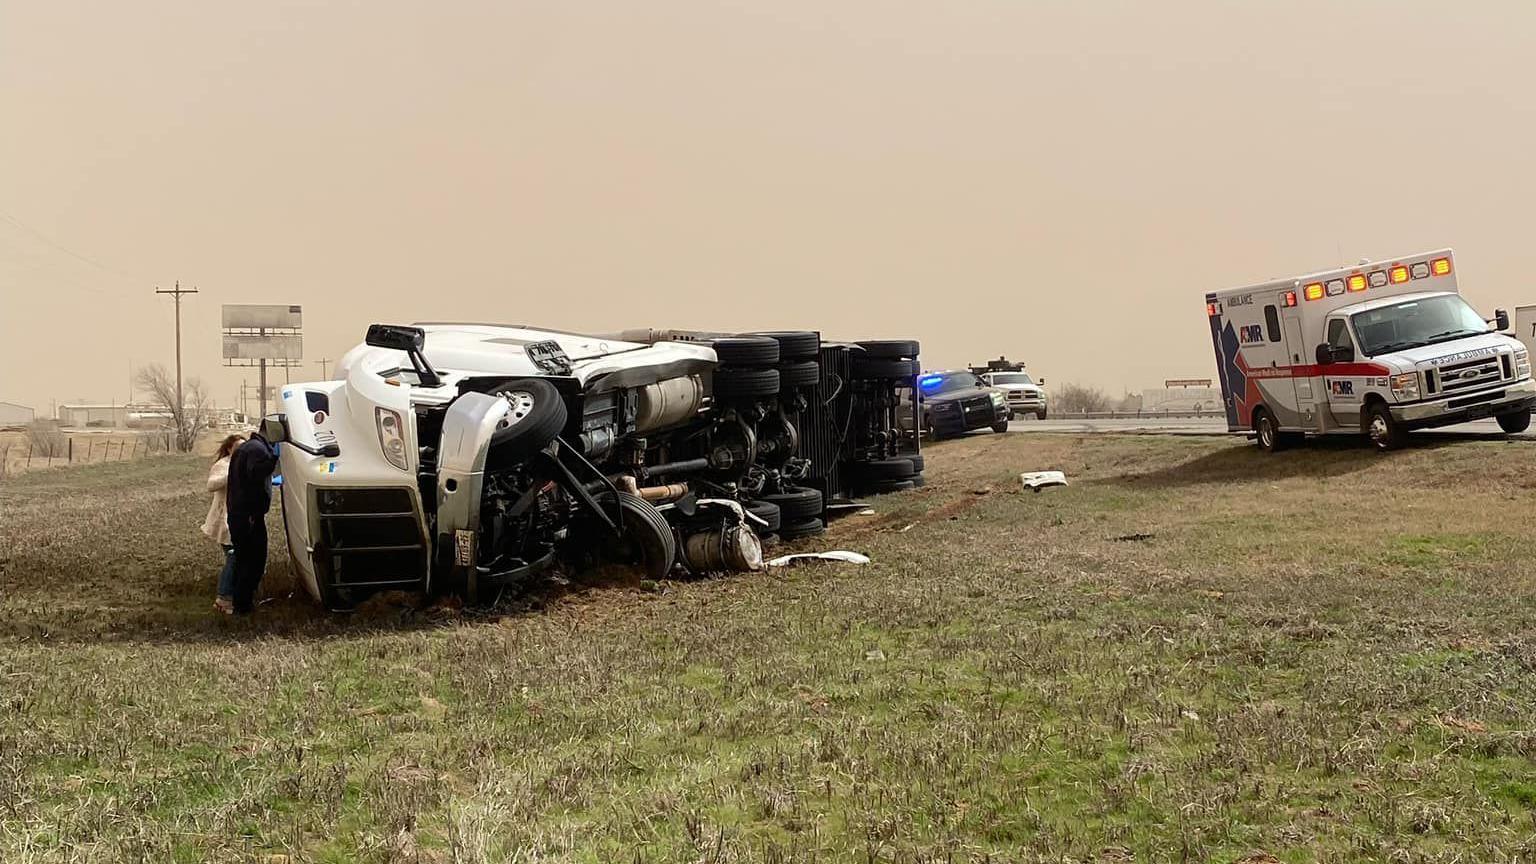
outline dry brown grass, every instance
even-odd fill
[[[380,602],[361,615],[337,619],[293,598],[280,551],[268,586],[276,597],[249,623],[214,618],[208,611],[217,552],[199,535],[202,460],[167,459],[43,473],[0,483],[0,856],[4,861],[239,860],[352,861],[1237,861],[1516,861],[1531,857],[1536,646],[1530,531],[1536,450],[1525,444],[1431,442],[1390,458],[1334,445],[1268,457],[1231,441],[982,434],[932,447],[925,490],[877,500],[878,516],[848,519],[826,541],[867,551],[877,563],[638,588],[584,584],[523,595],[490,616]],[[1017,491],[1018,470],[1064,468],[1075,485],[1034,495]]]

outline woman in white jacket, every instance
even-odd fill
[[[233,614],[233,548],[227,521],[227,487],[231,453],[246,440],[244,435],[234,434],[225,438],[216,452],[216,458],[209,471],[206,487],[213,494],[208,513],[202,526],[203,533],[220,545],[224,552],[224,562],[218,578],[215,608],[226,614]]]

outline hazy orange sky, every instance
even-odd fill
[[[152,291],[179,279],[203,292],[185,303],[186,366],[232,405],[241,373],[219,367],[219,305],[231,301],[304,305],[309,358],[338,357],[374,321],[469,318],[597,330],[631,327],[816,327],[835,337],[917,336],[931,368],[1007,353],[1054,383],[1081,381],[1117,391],[1215,373],[1200,296],[1206,291],[1356,260],[1453,245],[1465,294],[1482,310],[1536,301],[1529,207],[1536,191],[1536,2],[1499,2],[826,2],[280,2],[0,0],[0,398],[48,410],[51,401],[124,399],[131,365],[172,359],[172,304]]]

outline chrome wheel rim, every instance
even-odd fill
[[[1385,420],[1380,414],[1372,417],[1369,428],[1369,434],[1373,441],[1380,445],[1384,445],[1387,439],[1388,433],[1388,428]]]
[[[1261,444],[1267,449],[1272,448],[1274,443],[1274,432],[1272,424],[1267,416],[1260,419],[1260,424],[1259,433]]]
[[[509,428],[521,422],[531,414],[535,404],[533,395],[526,391],[511,391],[500,394],[510,407],[508,413],[499,424],[501,429]]]

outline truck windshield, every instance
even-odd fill
[[[1352,320],[1362,354],[1372,356],[1490,332],[1486,322],[1459,295],[1441,295],[1409,301],[1354,314]]]
[[[992,383],[1003,385],[1030,385],[1035,384],[1027,373],[994,373],[991,377]]]

